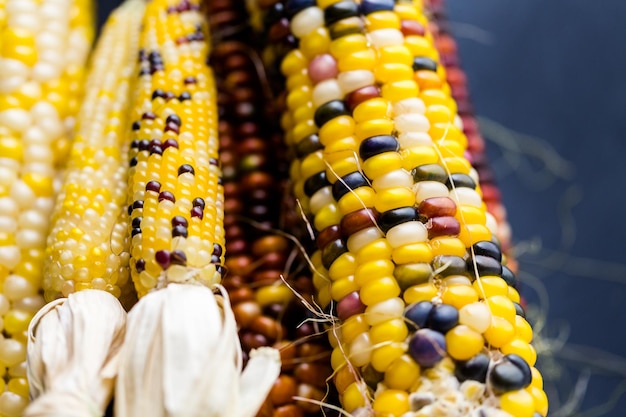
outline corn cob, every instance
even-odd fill
[[[512,271],[501,264],[501,250],[491,237],[497,226],[486,211],[476,173],[464,155],[467,144],[445,74],[421,9],[411,2],[365,1],[286,2],[283,9],[300,47],[288,53],[280,65],[288,87],[286,102],[288,110],[282,120],[288,145],[310,151],[293,162],[291,171],[295,192],[316,231],[319,250],[313,256],[320,302],[326,305],[336,302],[336,314],[342,322],[331,360],[343,406],[349,413],[363,409],[381,415],[506,415],[530,417],[547,413],[547,401],[534,365],[536,356],[531,344],[532,332],[521,309]]]
[[[258,59],[253,50],[249,27],[240,23],[246,19],[244,6],[235,1],[208,2],[208,13],[213,39],[219,38],[210,59],[215,69],[218,92],[220,155],[224,177],[225,199],[226,267],[229,273],[223,283],[229,293],[239,328],[239,335],[245,354],[260,346],[272,346],[281,350],[282,370],[257,416],[279,417],[321,414],[321,406],[292,398],[296,396],[329,403],[333,395],[327,395],[327,380],[330,375],[328,343],[323,335],[316,335],[317,327],[305,321],[311,314],[293,296],[292,290],[281,281],[281,275],[303,297],[311,302],[312,286],[310,276],[300,272],[292,273],[289,266],[300,262],[289,262],[290,243],[285,237],[267,230],[284,227],[285,221],[280,218],[281,195],[285,190],[284,180],[287,169],[286,158],[276,117],[271,111],[263,83],[267,82],[258,70]],[[245,220],[255,221],[254,228]]]
[[[0,416],[19,416],[28,401],[28,388],[25,364],[27,327],[33,315],[43,304],[43,298],[39,294],[42,272],[45,244],[58,176],[57,169],[61,167],[69,148],[70,134],[82,89],[83,68],[93,35],[91,2],[83,0],[67,0],[39,5],[34,1],[8,0],[1,5],[0,18],[0,279],[3,283],[0,305],[5,338],[0,341],[0,372],[4,379],[0,380]]]
[[[216,94],[212,72],[206,63],[209,46],[207,23],[197,1],[155,0],[147,4],[140,39],[139,68],[133,99],[128,196],[131,240],[131,274],[140,300],[129,314],[126,340],[120,363],[120,372],[116,388],[116,415],[121,417],[142,415],[190,417],[221,413],[244,417],[254,415],[268,392],[280,369],[278,353],[268,348],[252,353],[245,371],[240,376],[242,355],[228,298],[214,295],[211,289],[221,281],[224,270],[223,186],[218,161],[218,144]]]
[[[43,289],[47,300],[66,297],[71,293],[85,289],[97,289],[106,291],[117,297],[121,297],[121,290],[129,280],[128,217],[126,209],[127,159],[126,151],[127,114],[129,106],[129,81],[135,71],[138,46],[138,28],[142,13],[141,3],[134,1],[113,13],[104,28],[91,63],[91,71],[85,87],[86,93],[77,122],[76,133],[64,180],[52,218],[52,227],[48,239]]]
[[[63,185],[57,200],[47,247],[43,286],[47,299],[61,298],[44,306],[33,319],[29,328],[27,369],[32,403],[25,411],[24,416],[50,415],[70,409],[81,415],[90,415],[94,407],[103,414],[113,394],[114,366],[124,336],[126,313],[117,299],[122,293],[120,287],[134,289],[125,283],[129,281],[126,200],[126,114],[128,103],[129,77],[134,73],[140,22],[143,11],[143,0],[129,0],[112,14],[104,28],[91,62],[85,97],[79,113],[75,140],[72,147]]]

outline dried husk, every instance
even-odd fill
[[[24,417],[101,417],[112,397],[118,367],[119,353],[124,340],[127,314],[117,299],[109,293],[99,290],[84,290],[46,304],[31,321],[28,331],[27,356],[27,372],[32,402],[25,411]]]
[[[240,417],[253,417],[262,404],[279,374],[281,363],[278,351],[271,348],[262,348],[252,353],[246,368],[242,371],[242,352],[237,333],[237,327],[226,291],[219,285],[220,294],[216,295],[206,286],[171,283],[164,288],[150,293],[141,298],[129,314],[127,334],[120,360],[120,371],[116,386],[115,413],[117,417],[208,417],[217,416]]]

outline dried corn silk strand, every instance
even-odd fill
[[[127,335],[121,355],[120,372],[116,387],[115,413],[119,416],[178,416],[231,415],[245,417],[254,415],[271,388],[280,368],[278,351],[265,347],[251,352],[247,367],[242,371],[242,352],[229,299],[220,283],[224,269],[223,185],[218,160],[217,109],[213,73],[206,63],[209,50],[207,23],[197,1],[179,1],[155,0],[147,4],[140,38],[139,69],[135,82],[130,140],[128,202],[131,242],[131,274],[140,299],[128,315]]]
[[[0,279],[3,283],[0,306],[3,335],[0,339],[0,359],[3,378],[0,382],[0,415],[11,417],[21,415],[28,402],[28,383],[26,379],[26,353],[27,329],[32,316],[45,304],[40,292],[46,238],[49,228],[49,220],[60,178],[59,170],[63,166],[71,141],[71,133],[81,94],[84,66],[93,36],[92,5],[88,0],[65,0],[40,5],[36,2],[27,0],[6,0],[0,6],[0,136]]]
[[[260,346],[272,345],[281,351],[282,371],[258,416],[300,416],[321,414],[321,406],[308,400],[328,402],[327,380],[330,375],[329,359],[330,351],[324,336],[315,334],[317,326],[304,321],[312,315],[293,294],[294,290],[310,301],[313,288],[310,277],[305,272],[290,272],[302,260],[290,259],[293,245],[285,236],[269,230],[284,227],[285,220],[280,218],[282,197],[285,190],[286,159],[281,136],[267,96],[263,68],[249,37],[250,29],[241,23],[246,17],[242,5],[232,2],[211,3],[208,10],[213,38],[218,38],[211,60],[215,68],[219,95],[218,105],[220,116],[220,158],[224,175],[225,199],[226,266],[229,272],[223,283],[230,294],[244,352]],[[280,277],[285,277],[291,288],[284,284]],[[296,401],[293,397],[300,397],[305,400]]]
[[[537,356],[530,342],[533,334],[523,315],[513,273],[503,263],[499,244],[491,239],[496,225],[488,218],[476,172],[465,157],[467,142],[445,74],[420,7],[412,2],[352,1],[331,2],[285,2],[276,21],[287,19],[297,47],[285,55],[280,68],[286,79],[286,112],[282,120],[287,142],[295,150],[304,149],[290,168],[295,193],[315,230],[319,250],[312,254],[313,264],[322,277],[314,279],[321,304],[328,305],[341,321],[331,361],[342,404],[346,411],[418,416],[479,414],[524,417],[547,413],[547,402],[538,372],[533,367]],[[420,84],[416,73],[424,69],[433,72],[439,82]]]

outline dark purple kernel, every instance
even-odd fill
[[[151,70],[147,68],[141,68],[139,72],[139,77],[152,74]]]
[[[138,162],[136,157],[132,157],[134,158],[131,158],[130,163],[129,162],[130,167],[133,167],[137,165],[137,161]]]
[[[410,329],[415,329],[424,328],[431,312],[433,308],[433,304],[428,301],[423,301],[408,306],[405,311],[404,314],[407,324]]]
[[[414,334],[409,343],[409,355],[423,368],[428,368],[432,367],[442,360],[446,355],[446,342],[443,334],[430,329],[420,329]]]
[[[157,98],[165,98],[165,92],[161,89],[156,89],[155,91],[154,89],[152,96],[152,100],[156,99]]]
[[[192,202],[193,207],[200,207],[203,211],[205,207],[205,202],[202,198],[198,197],[196,197]]]
[[[130,145],[131,149],[135,149],[139,147],[139,141],[137,140],[133,140]]]
[[[168,191],[163,191],[159,193],[158,201],[160,202],[163,200],[168,200],[172,202],[175,202],[175,199],[174,194]]]
[[[426,323],[426,327],[437,331],[444,334],[450,330],[458,324],[459,317],[458,310],[450,304],[439,304],[438,305],[434,305],[428,316]]]
[[[222,265],[217,265],[216,267],[216,271],[223,277],[225,276],[226,270],[224,266]]]
[[[191,84],[195,84],[197,81],[195,77],[189,76],[184,79],[184,84],[186,85]]]
[[[171,260],[171,256],[170,251],[166,250],[158,250],[155,255],[155,259],[162,269],[166,269],[170,266]]]
[[[141,126],[139,121],[134,121],[136,122],[133,122],[132,126],[132,130],[138,130],[142,127]]]
[[[172,99],[176,98],[175,94],[169,91],[165,93],[165,97],[166,101],[172,100]]]
[[[162,146],[163,150],[165,150],[170,147],[179,148],[179,146],[178,142],[174,139],[172,139],[170,138],[165,141]]]
[[[171,221],[171,223],[173,227],[178,226],[182,226],[186,228],[188,227],[188,223],[186,219],[182,216],[174,216]]]
[[[223,248],[218,243],[214,243],[213,250],[212,254],[219,257],[223,254]]]
[[[180,250],[174,250],[171,255],[171,262],[172,264],[181,265],[186,265],[187,261],[186,253]]]
[[[219,256],[213,255],[211,257],[211,263],[216,264],[216,263],[220,263],[221,260]]]
[[[128,215],[132,215],[131,214],[133,210],[133,206],[132,204],[127,207],[127,211]]]
[[[150,143],[149,147],[152,148],[156,146],[160,147],[162,146],[162,142],[158,139],[155,138],[150,141]]]
[[[184,164],[180,166],[178,170],[178,175],[181,175],[185,173],[190,173],[193,175],[195,175],[195,171],[193,167],[191,165],[187,164]]]
[[[142,119],[152,120],[156,119],[156,114],[152,112],[146,112],[142,114]]]
[[[167,13],[169,14],[173,14],[178,12],[177,8],[174,6],[169,6],[167,9]]]
[[[218,185],[223,185],[223,179],[222,177],[218,177],[217,182]]]
[[[172,232],[172,237],[177,237],[181,236],[185,238],[189,237],[188,236],[188,232],[187,228],[181,225],[177,225],[173,227]]]
[[[163,129],[163,132],[168,132],[168,131],[176,133],[177,135],[180,133],[180,129],[177,124],[176,126],[174,123],[167,123]]]
[[[211,165],[218,166],[219,164],[219,163],[218,159],[214,158],[210,158],[209,160],[209,164]]]
[[[155,154],[162,155],[163,153],[163,149],[160,147],[162,146],[152,146],[150,150],[150,154]]]
[[[140,49],[138,53],[139,60],[146,60],[147,58],[147,57],[146,53],[144,49]]]
[[[193,217],[197,217],[201,219],[202,221],[203,217],[203,209],[197,205],[190,210],[190,216]]]
[[[141,234],[142,232],[143,231],[139,228],[133,228],[131,231],[131,237],[133,237],[138,234]]]
[[[136,217],[133,219],[131,224],[133,228],[139,228],[142,220],[142,217],[140,216],[138,217]]]
[[[150,74],[152,75],[157,72],[160,71],[164,71],[164,66],[160,64],[159,64],[152,66],[150,70]]]
[[[144,205],[144,201],[142,200],[135,200],[132,205],[132,209],[142,209]]]
[[[148,150],[150,146],[150,142],[148,140],[144,139],[145,140],[140,140],[138,144],[138,150],[141,151],[146,151]]]
[[[520,356],[511,354],[504,356],[501,362],[497,363],[489,372],[488,378],[491,388],[496,395],[501,395],[507,392],[514,391],[525,388],[530,384],[532,377],[531,370],[528,364]]]
[[[140,273],[145,270],[145,261],[144,259],[140,259],[136,261],[135,267],[137,272]]]
[[[191,100],[191,94],[189,92],[185,91],[186,92],[181,93],[179,97],[179,99],[181,102],[187,100]]]
[[[467,380],[474,380],[483,383],[485,383],[490,362],[489,357],[482,352],[466,361],[456,362],[455,375],[460,382],[463,382]]]
[[[166,119],[166,123],[171,123],[181,126],[182,122],[179,116],[175,114],[170,114]]]
[[[152,180],[147,183],[145,188],[146,190],[147,191],[160,192],[161,185],[158,181]]]

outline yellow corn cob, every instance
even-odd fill
[[[0,341],[0,368],[4,379],[0,380],[0,416],[18,416],[28,401],[28,386],[25,376],[26,332],[31,317],[43,304],[43,298],[38,294],[41,282],[45,243],[54,197],[57,169],[62,163],[69,148],[70,135],[82,88],[83,69],[94,31],[91,2],[65,0],[52,3],[17,0],[3,2],[0,17],[0,279],[3,283],[0,305],[4,333],[7,337]]]
[[[209,285],[221,280],[224,242],[223,219],[223,191],[217,159],[218,154],[217,117],[213,76],[205,62],[208,51],[205,23],[196,3],[187,4],[181,11],[167,1],[154,1],[148,5],[144,18],[140,44],[140,76],[138,80],[134,100],[129,189],[129,212],[131,216],[131,268],[133,280],[139,297],[169,282],[184,282],[192,280]]]
[[[138,12],[129,13],[124,9],[118,9],[107,21],[93,56],[84,99],[78,119],[76,133],[62,189],[57,200],[47,247],[45,273],[43,286],[47,300],[67,296],[72,292],[84,289],[101,289],[119,298],[129,277],[128,262],[129,258],[127,230],[128,218],[126,210],[127,158],[126,132],[128,127],[129,89],[130,77],[134,76],[138,47],[139,25],[142,14]]]
[[[536,354],[530,343],[533,335],[521,309],[512,273],[500,263],[501,251],[491,235],[497,224],[486,212],[476,174],[464,156],[467,144],[436,49],[426,28],[428,23],[417,2],[351,1],[318,1],[316,6],[293,4],[288,11],[292,34],[299,39],[299,47],[286,55],[280,68],[287,79],[287,112],[282,120],[288,144],[307,151],[291,168],[295,192],[317,233],[318,251],[313,255],[319,299],[324,306],[334,300],[341,323],[331,361],[342,404],[349,413],[364,407],[377,414],[398,416],[411,411],[415,417],[438,415],[466,415],[478,411],[523,417],[547,414],[547,402],[534,368]],[[415,75],[422,70],[432,71],[434,76]],[[480,375],[470,373],[478,367]]]

